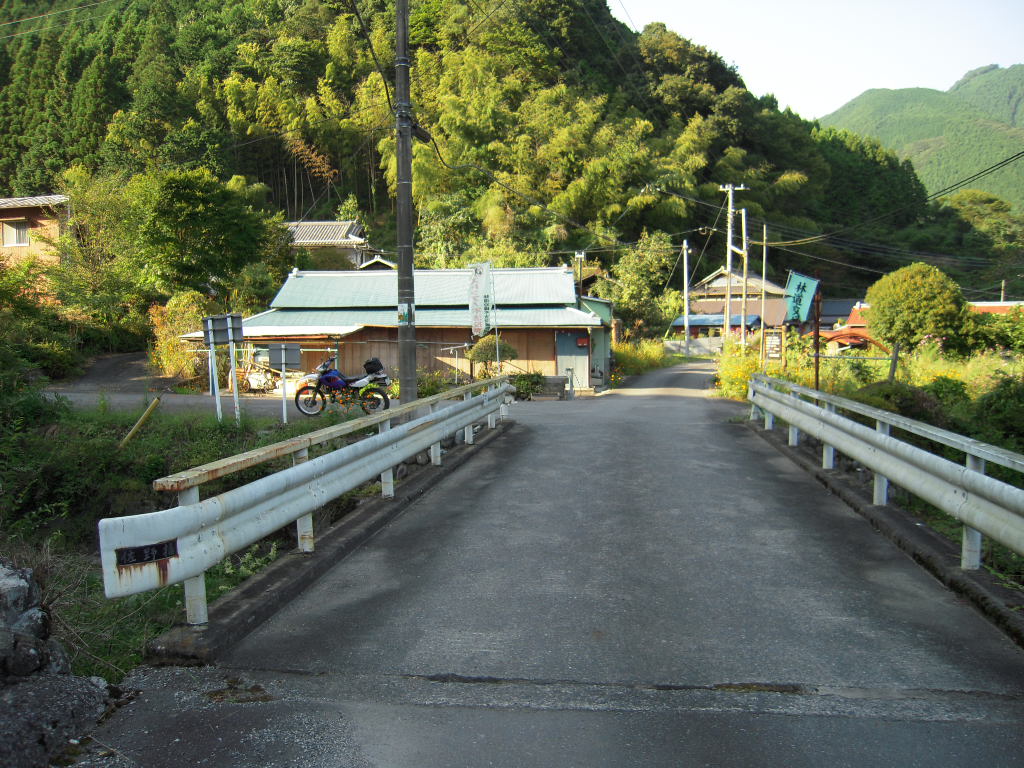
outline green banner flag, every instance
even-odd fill
[[[816,292],[818,288],[819,281],[797,273],[790,271],[786,288],[787,313],[786,320],[798,320],[801,324],[807,321]]]

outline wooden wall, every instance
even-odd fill
[[[469,329],[451,328],[417,328],[417,369],[454,375],[457,368],[461,376],[471,373],[465,350],[442,352],[442,348],[476,342]],[[394,378],[398,363],[397,328],[365,328],[342,338],[340,345],[339,371],[347,375],[354,375],[363,371],[363,362],[372,357],[378,357]],[[504,373],[535,372],[550,376],[557,375],[555,329],[512,329],[501,331],[502,339],[517,349],[519,357],[503,368]],[[335,350],[339,341],[326,339],[304,339],[299,342],[303,348],[302,365],[304,371],[310,372]],[[257,342],[254,346],[266,346],[269,342]]]

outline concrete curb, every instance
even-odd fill
[[[202,627],[179,625],[147,644],[145,661],[155,664],[208,664],[293,600],[314,581],[402,514],[413,502],[513,426],[514,422],[501,420],[496,428],[479,432],[473,445],[460,444],[446,452],[441,467],[429,465],[413,472],[396,489],[396,495],[391,499],[381,498],[365,501],[354,511],[316,538],[316,551],[308,556],[292,550],[209,606],[209,623]]]
[[[987,618],[1005,633],[1019,646],[1024,647],[1024,593],[1004,587],[987,570],[965,571],[960,568],[960,550],[954,543],[913,518],[907,511],[892,505],[878,506],[848,482],[841,471],[823,469],[807,456],[791,448],[781,434],[764,430],[758,423],[748,422],[749,428],[814,477],[856,512],[868,520],[871,525],[951,590],[968,600]]]

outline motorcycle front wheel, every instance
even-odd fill
[[[295,399],[296,406],[300,412],[308,416],[318,415],[325,407],[326,403],[324,394],[317,387],[306,386],[301,388],[296,392]]]
[[[368,414],[372,414],[390,408],[390,401],[386,393],[380,389],[372,388],[362,392],[359,397],[359,403],[363,411]]]

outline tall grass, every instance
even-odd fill
[[[156,413],[134,440],[121,449],[117,446],[139,415],[105,410],[73,411],[55,407],[47,411],[25,411],[25,417],[0,424],[0,555],[23,567],[33,568],[42,586],[55,633],[69,653],[75,674],[98,675],[115,682],[142,660],[145,642],[184,617],[181,585],[114,600],[104,598],[97,549],[97,521],[104,517],[132,514],[173,506],[174,499],[152,491],[152,481],[158,477],[323,427],[349,416],[340,414],[301,420],[285,427],[268,419],[243,419],[240,426],[204,415]],[[213,599],[274,559],[279,545],[290,546],[287,530],[244,552],[233,555],[207,573],[207,591]],[[287,465],[283,460],[231,476],[204,487],[207,496]],[[326,506],[322,514],[330,520],[355,502],[348,498]]]
[[[614,372],[622,376],[628,376],[637,375],[672,364],[676,360],[673,356],[667,353],[661,340],[643,340],[636,342],[617,342],[612,345],[612,350],[614,357]]]

